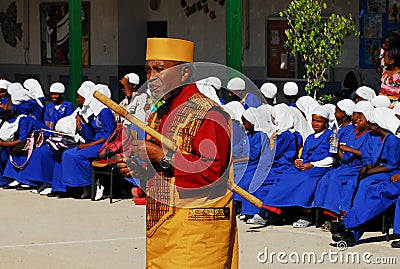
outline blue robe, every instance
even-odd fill
[[[53,102],[49,103],[45,108],[44,119],[44,123],[51,122],[53,126],[58,122],[58,120],[64,117],[71,115],[74,111],[75,109],[71,102],[65,101],[59,106],[57,110]]]
[[[293,166],[293,162],[297,157],[296,155],[297,151],[295,134],[288,131],[286,131],[281,134],[277,136],[275,152],[269,152],[269,154],[274,154],[273,158],[272,167],[266,175],[264,180],[261,186],[254,192],[252,194],[256,197],[262,201],[267,195],[271,187],[279,175],[284,173]],[[252,204],[246,201],[244,204],[244,211],[246,211],[248,215],[254,215],[260,210]],[[267,155],[264,161],[269,162]]]
[[[318,180],[331,168],[319,167],[315,167],[305,171],[299,171],[293,164],[289,169],[282,174],[278,176],[267,195],[264,199],[263,203],[268,206],[283,207],[299,206],[305,208],[311,208],[314,197],[314,194]],[[331,156],[329,152],[329,141],[332,131],[327,130],[316,139],[313,134],[309,135],[306,139],[301,157],[303,159],[303,163],[315,162]]]
[[[246,169],[242,177],[237,183],[240,187],[249,192],[250,184],[254,181],[260,181],[264,179],[266,172],[267,174],[269,169],[268,164],[268,159],[271,159],[271,154],[269,148],[269,139],[266,133],[260,132],[256,132],[251,135],[247,135],[250,148],[249,157],[247,164]],[[242,214],[251,214],[250,212],[246,212],[247,208],[247,201],[241,197],[236,196],[237,201],[242,201]]]
[[[388,133],[380,143],[379,137],[373,137],[369,147],[366,147],[362,153],[364,165],[370,164],[374,167],[382,165],[388,168],[390,170],[387,172],[379,173],[370,175],[359,182],[358,188],[354,197],[353,204],[362,203],[370,196],[372,192],[379,188],[380,183],[381,184],[390,182],[390,177],[392,172],[398,169],[399,165],[400,155],[400,146],[399,139],[391,133]]]
[[[347,125],[343,127],[339,128],[338,133],[339,142],[347,144],[349,140],[352,140],[354,135],[354,130],[355,132],[354,126],[350,124]]]
[[[18,105],[12,105],[12,109],[18,117],[19,114],[20,115],[26,115],[31,116],[37,120],[41,122],[43,122],[44,107],[45,101],[44,103],[44,98],[39,98],[39,101],[43,104],[43,108],[38,104],[36,100],[32,99],[25,101]]]
[[[400,181],[394,182],[396,183],[385,182],[379,185],[379,187],[374,191],[361,203],[355,203],[352,208],[348,211],[346,215],[343,219],[344,224],[346,229],[352,229],[356,237],[356,242],[361,237],[364,230],[364,224],[380,214],[389,207],[393,204],[396,203],[395,219],[394,224],[394,233],[399,235],[400,231]],[[395,174],[400,173],[400,171],[396,171],[391,174]]]
[[[250,107],[252,107],[256,108],[262,105],[262,103],[260,99],[255,95],[251,93],[247,93],[245,97],[241,102],[243,106],[245,109],[246,110]]]
[[[313,207],[316,207],[326,209],[339,215],[341,210],[346,212],[350,209],[353,196],[357,181],[357,177],[362,166],[361,158],[349,152],[344,152],[342,157],[340,166],[334,168],[322,177],[318,184],[313,204]],[[352,137],[348,136],[346,140],[346,144],[353,149],[359,150],[367,145],[371,143],[371,137],[368,131],[361,136],[357,136],[357,133],[352,133]]]
[[[18,140],[24,141],[33,131],[43,129],[48,129],[48,127],[41,122],[29,116],[25,117],[20,117],[18,124],[18,130],[15,135],[15,139],[20,139]],[[25,175],[25,169],[19,169],[14,167],[8,159],[6,166],[4,170],[3,177],[10,178],[8,179],[16,180],[21,183],[32,186],[36,186],[38,182],[34,182],[28,179]],[[13,156],[13,161],[19,165],[21,165],[27,160],[26,156]],[[47,134],[44,132],[45,139],[47,138]],[[33,154],[36,150],[32,154],[31,158],[29,162],[32,160]],[[14,121],[15,119],[11,120]]]
[[[10,98],[4,97],[6,98],[3,98],[0,100],[0,104],[4,105],[8,103],[9,99]],[[0,110],[0,116],[3,111],[4,113],[4,111],[1,107]]]
[[[98,157],[98,152],[103,143],[99,144],[82,149],[76,147],[66,150],[62,155],[62,159],[61,163],[62,167],[62,179],[64,184],[71,187],[87,186],[91,184],[92,180],[91,162]],[[116,127],[116,123],[112,111],[107,108],[103,108],[99,114],[91,120],[90,124],[94,130],[95,134],[94,141],[102,138],[105,140],[110,136]]]

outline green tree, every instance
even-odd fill
[[[322,12],[328,7],[324,0],[292,0],[286,10],[280,12],[280,16],[287,18],[289,27],[285,32],[288,38],[285,44],[290,50],[292,55],[300,55],[305,64],[306,72],[305,78],[307,79],[306,91],[310,94],[314,91],[314,98],[316,98],[318,90],[322,88],[327,80],[326,72],[329,66],[332,67],[340,62],[338,60],[341,55],[341,49],[345,38],[351,34],[360,35],[355,26],[355,22],[351,14],[344,16],[330,13],[329,17],[323,16]]]

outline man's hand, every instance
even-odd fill
[[[148,162],[149,161],[153,163],[159,163],[161,159],[165,156],[163,149],[159,146],[149,141],[141,140],[135,140],[132,144],[132,152],[133,156],[138,158],[142,161]]]
[[[128,167],[124,158],[117,158],[116,161],[117,164],[116,165],[118,169],[120,174],[124,177],[131,178],[132,176],[131,172]]]
[[[395,174],[393,175],[392,175],[391,179],[391,183],[394,183],[400,180],[400,174]]]

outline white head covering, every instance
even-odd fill
[[[342,99],[344,100],[340,100],[337,104],[337,107],[341,110],[347,114],[345,115],[352,116],[355,105],[355,104],[352,100],[348,99]]]
[[[84,143],[85,141],[80,135],[76,133],[76,120],[75,115],[70,115],[65,117],[64,117],[57,121],[56,125],[55,126],[55,131],[61,132],[67,134],[72,137],[74,138],[75,142],[76,142],[80,141]]]
[[[242,78],[236,77],[229,81],[227,85],[227,89],[233,91],[241,90],[245,90],[245,82]]]
[[[53,83],[50,87],[50,93],[61,93],[61,94],[65,93],[65,87],[62,83],[58,82]]]
[[[29,93],[20,83],[16,82],[17,83],[12,83],[8,88],[8,92],[11,96],[12,104],[17,105],[18,105],[25,101],[30,100],[32,99],[30,94]]]
[[[237,121],[242,122],[241,118],[245,110],[243,106],[240,102],[236,101],[232,101],[223,106],[223,107],[229,114],[232,119]]]
[[[365,116],[371,112],[374,108],[372,104],[368,101],[359,101],[357,104],[356,102],[353,112],[363,113],[364,115]]]
[[[123,77],[128,78],[129,83],[136,84],[137,86],[140,82],[140,79],[138,75],[135,73],[129,73],[127,74]]]
[[[278,128],[278,135],[294,127],[294,123],[291,111],[289,110],[289,106],[285,105],[287,104],[281,103],[283,104],[278,104],[272,107],[271,110],[271,114],[274,119],[274,123]]]
[[[91,81],[86,81],[82,83],[77,92],[79,95],[85,98],[85,100],[82,108],[79,112],[80,115],[87,121],[89,118],[93,113],[88,104],[89,103],[89,99],[93,91],[93,87],[96,85]]]
[[[380,95],[378,96],[377,96],[372,99],[372,103],[375,108],[382,107],[390,108],[391,102],[389,98],[386,96]]]
[[[220,90],[222,84],[221,80],[217,77],[208,77],[208,84],[213,86],[216,90]]]
[[[307,120],[310,118],[311,114],[315,108],[320,106],[316,100],[309,96],[301,96],[296,102],[296,107],[302,111],[306,116]]]
[[[276,97],[277,91],[277,87],[274,83],[266,82],[268,83],[264,83],[261,87],[260,90],[265,97],[266,98],[272,99]]]
[[[326,104],[321,107],[323,107],[327,108],[329,111],[329,127],[330,129],[337,128],[338,124],[335,115],[336,106],[332,104]]]
[[[286,82],[284,85],[283,90],[284,94],[288,96],[294,96],[298,94],[298,85],[294,82]]]
[[[309,124],[301,113],[300,110],[295,107],[290,106],[289,109],[292,115],[293,120],[294,124],[294,131],[296,131],[300,133],[303,139],[304,142],[308,136],[313,133],[313,130],[311,128],[310,124]]]
[[[44,97],[44,94],[41,86],[39,82],[35,79],[31,78],[24,81],[23,85],[29,92],[33,100],[34,98],[40,107],[41,105],[42,109],[44,106],[40,100],[38,99]]]
[[[8,81],[3,79],[0,79],[0,89],[5,89],[7,90],[8,88],[11,84],[12,83]]]
[[[271,119],[271,106],[267,105],[262,105],[257,108],[256,108],[255,112],[257,121],[256,122],[254,128],[255,131],[261,131],[265,133],[270,137],[274,132],[278,130],[278,127],[272,124]]]
[[[221,103],[215,89],[211,83],[210,82],[209,78],[206,78],[196,82],[196,85],[200,92],[204,94],[204,95],[220,105],[221,105]]]
[[[14,122],[10,123],[6,121],[7,122],[4,122],[0,129],[0,139],[3,141],[13,141],[14,139],[14,134],[18,131],[18,127],[19,121],[21,117],[26,117],[26,115],[19,115]]]
[[[319,115],[328,120],[330,119],[330,115],[331,113],[329,108],[324,106],[318,106],[320,107],[316,107],[313,112],[312,115]]]
[[[396,115],[400,115],[400,104],[398,101],[393,108],[393,110],[395,114]]]
[[[93,88],[93,90],[90,95],[91,95],[91,98],[89,98],[90,100],[88,104],[94,115],[96,116],[100,113],[103,108],[106,108],[106,106],[98,100],[92,96],[95,91],[98,91],[105,95],[106,97],[110,98],[111,96],[111,92],[108,86],[103,84],[96,84]]]
[[[366,117],[369,122],[377,124],[381,128],[389,131],[396,135],[397,135],[400,124],[400,120],[396,117],[394,111],[391,109],[384,107],[378,107],[380,108],[376,108],[366,116]]]
[[[356,90],[355,94],[359,96],[365,100],[372,102],[373,99],[376,95],[374,90],[369,87],[365,86],[361,86]]]

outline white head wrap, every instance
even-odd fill
[[[400,104],[398,101],[393,108],[393,110],[395,114],[396,115],[400,115]]]
[[[348,99],[342,99],[344,100],[340,100],[337,104],[337,107],[341,110],[347,114],[345,115],[352,116],[355,105],[355,104],[352,100]]]
[[[196,85],[200,92],[204,94],[204,95],[220,105],[221,105],[221,103],[214,87],[213,88],[213,84],[210,83],[209,78],[206,78],[196,82]]]
[[[217,90],[220,90],[222,84],[220,79],[217,77],[208,77],[208,84],[212,86]]]
[[[86,81],[84,82],[83,82],[77,92],[77,93],[85,99],[83,106],[79,113],[83,118],[87,121],[89,118],[93,113],[93,112],[89,106],[88,103],[89,105],[90,96],[92,96],[93,92],[93,87],[96,85],[91,81]]]
[[[7,122],[4,122],[0,129],[0,139],[3,141],[13,141],[14,139],[14,135],[18,130],[19,129],[18,127],[19,121],[21,117],[26,117],[26,115],[19,115],[14,122],[10,123],[6,121]]]
[[[40,107],[41,105],[42,109],[44,106],[40,100],[38,99],[44,97],[44,94],[41,86],[39,82],[35,79],[31,78],[24,81],[23,85],[29,92],[33,100],[34,98]]]
[[[274,123],[278,128],[278,135],[294,127],[294,123],[291,111],[289,110],[289,106],[285,105],[287,104],[281,103],[283,104],[278,104],[272,107],[271,110],[271,114],[274,119]]]
[[[62,83],[58,82],[53,83],[50,87],[50,93],[61,93],[61,94],[65,93],[65,87]]]
[[[337,128],[338,124],[335,115],[336,106],[332,104],[326,104],[321,107],[327,108],[329,111],[329,127],[330,129]]]
[[[55,126],[55,131],[61,132],[66,134],[74,138],[75,142],[76,142],[80,141],[84,143],[85,141],[80,135],[76,133],[76,120],[75,115],[71,115],[64,117],[59,120],[58,121]]]
[[[377,96],[372,99],[372,103],[375,108],[382,107],[390,108],[391,102],[389,98],[385,96],[381,95],[380,95],[378,96]]]
[[[243,106],[240,102],[236,101],[232,101],[223,106],[223,107],[229,114],[232,119],[237,121],[242,122],[241,118],[245,110]]]
[[[0,79],[0,89],[5,89],[7,90],[8,88],[11,84],[12,83],[8,81],[3,79]]]
[[[275,84],[268,82],[266,83],[265,83],[261,86],[260,90],[265,97],[266,98],[272,99],[276,97],[277,91],[277,86]]]
[[[400,125],[400,121],[395,115],[394,111],[391,109],[384,107],[378,107],[380,108],[376,108],[366,116],[366,117],[369,122],[377,124],[381,128],[389,131],[396,135],[397,135],[398,130]]]
[[[227,85],[227,89],[231,91],[244,90],[245,90],[245,82],[242,78],[236,77],[229,81]]]
[[[368,101],[359,101],[357,104],[356,102],[353,112],[363,113],[364,115],[365,116],[371,112],[374,108],[372,104]]]
[[[284,85],[283,90],[284,94],[288,96],[294,96],[298,94],[298,85],[294,82],[286,82]]]
[[[326,119],[328,120],[330,119],[330,115],[331,113],[329,108],[324,106],[318,106],[320,107],[316,107],[313,112],[312,115],[317,115],[321,116]]]
[[[308,136],[313,133],[313,130],[311,128],[310,124],[309,124],[301,113],[300,110],[295,107],[290,106],[289,109],[292,115],[294,124],[294,131],[295,131],[299,132],[303,139],[304,142]]]
[[[296,102],[296,107],[302,111],[305,115],[308,121],[311,116],[311,114],[315,108],[320,106],[316,100],[309,96],[301,96]]]
[[[257,121],[256,122],[254,126],[254,130],[257,131],[261,131],[265,133],[270,137],[274,132],[278,130],[278,127],[272,124],[271,119],[271,106],[269,105],[262,105],[257,108],[256,107],[255,113]]]
[[[129,83],[136,84],[137,86],[140,82],[140,79],[138,75],[135,73],[131,73],[127,74],[123,77],[128,78]]]
[[[20,83],[16,82],[17,83],[12,83],[8,88],[8,92],[11,96],[12,104],[17,105],[18,105],[25,101],[30,100],[32,99],[30,94],[29,93]]]
[[[356,90],[355,94],[359,96],[365,100],[372,102],[373,99],[376,95],[374,90],[369,87],[365,86],[361,86]]]
[[[111,96],[111,92],[108,86],[103,84],[97,84],[93,87],[93,91],[91,93],[91,98],[89,98],[90,100],[88,104],[94,115],[96,116],[100,113],[103,108],[106,108],[106,106],[98,100],[92,96],[95,91],[98,91],[105,95],[106,97],[110,98]]]

